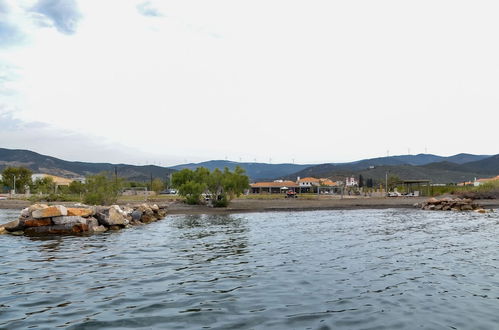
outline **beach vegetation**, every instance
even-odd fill
[[[157,194],[165,188],[165,184],[164,184],[163,180],[159,179],[160,178],[155,178],[151,183],[151,190],[155,192]]]
[[[86,204],[101,205],[109,205],[117,202],[117,200],[123,185],[122,179],[111,176],[108,172],[104,172],[99,174],[98,174],[87,177],[85,185],[85,191],[83,200]]]
[[[5,168],[2,172],[2,180],[5,185],[19,193],[25,193],[27,189],[32,183],[32,171],[27,168],[23,167],[9,167],[11,166]]]

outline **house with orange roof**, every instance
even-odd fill
[[[485,178],[475,179],[475,181],[473,183],[474,186],[479,186],[483,184],[492,182],[497,181],[499,181],[499,174],[498,176],[490,178]]]
[[[251,193],[257,194],[266,193],[272,194],[275,193],[284,193],[290,190],[296,192],[299,186],[296,182],[283,180],[276,180],[271,182],[259,182],[250,184],[251,189]]]
[[[58,186],[68,186],[75,180],[57,176],[48,174],[38,173],[32,175],[32,181],[36,181],[37,179],[50,178],[51,178],[55,185]]]
[[[332,193],[338,186],[338,184],[329,179],[325,178],[318,179],[311,177],[307,177],[302,179],[298,177],[296,182],[288,180],[277,180],[270,182],[258,182],[250,184],[251,190],[250,192],[254,194],[267,193],[285,193],[288,191],[292,191],[298,193],[308,193],[323,192]]]

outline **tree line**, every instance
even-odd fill
[[[2,173],[0,186],[24,194],[27,190],[36,195],[43,195],[44,200],[51,201],[60,201],[74,199],[81,200],[88,204],[101,204],[106,205],[115,203],[123,190],[130,188],[144,187],[157,193],[165,189],[167,185],[163,180],[156,178],[147,183],[129,181],[107,172],[87,176],[84,183],[77,181],[73,181],[67,186],[57,186],[51,177],[45,177],[32,180],[32,171],[24,167],[6,167]],[[207,201],[215,207],[224,207],[235,197],[243,193],[245,189],[249,188],[249,179],[242,168],[236,167],[233,172],[226,168],[222,171],[218,169],[211,171],[202,167],[195,170],[184,169],[172,175],[171,186],[178,189],[180,195],[184,197],[188,204],[200,204]]]

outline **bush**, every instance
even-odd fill
[[[86,204],[97,205],[110,205],[116,203],[122,184],[121,180],[111,178],[110,176],[105,173],[94,175],[87,178],[85,186],[86,190],[84,197],[84,201]]]
[[[213,207],[227,207],[229,203],[229,201],[226,196],[223,196],[223,197],[213,200],[212,199],[212,203]]]

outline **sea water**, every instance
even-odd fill
[[[164,220],[143,226],[91,236],[69,236],[36,238],[0,235],[0,329],[124,329],[128,328],[153,329],[417,329],[499,329],[499,213],[484,214],[388,209],[384,210],[365,210],[261,213],[208,216],[169,216]],[[19,212],[0,210],[1,223]]]

